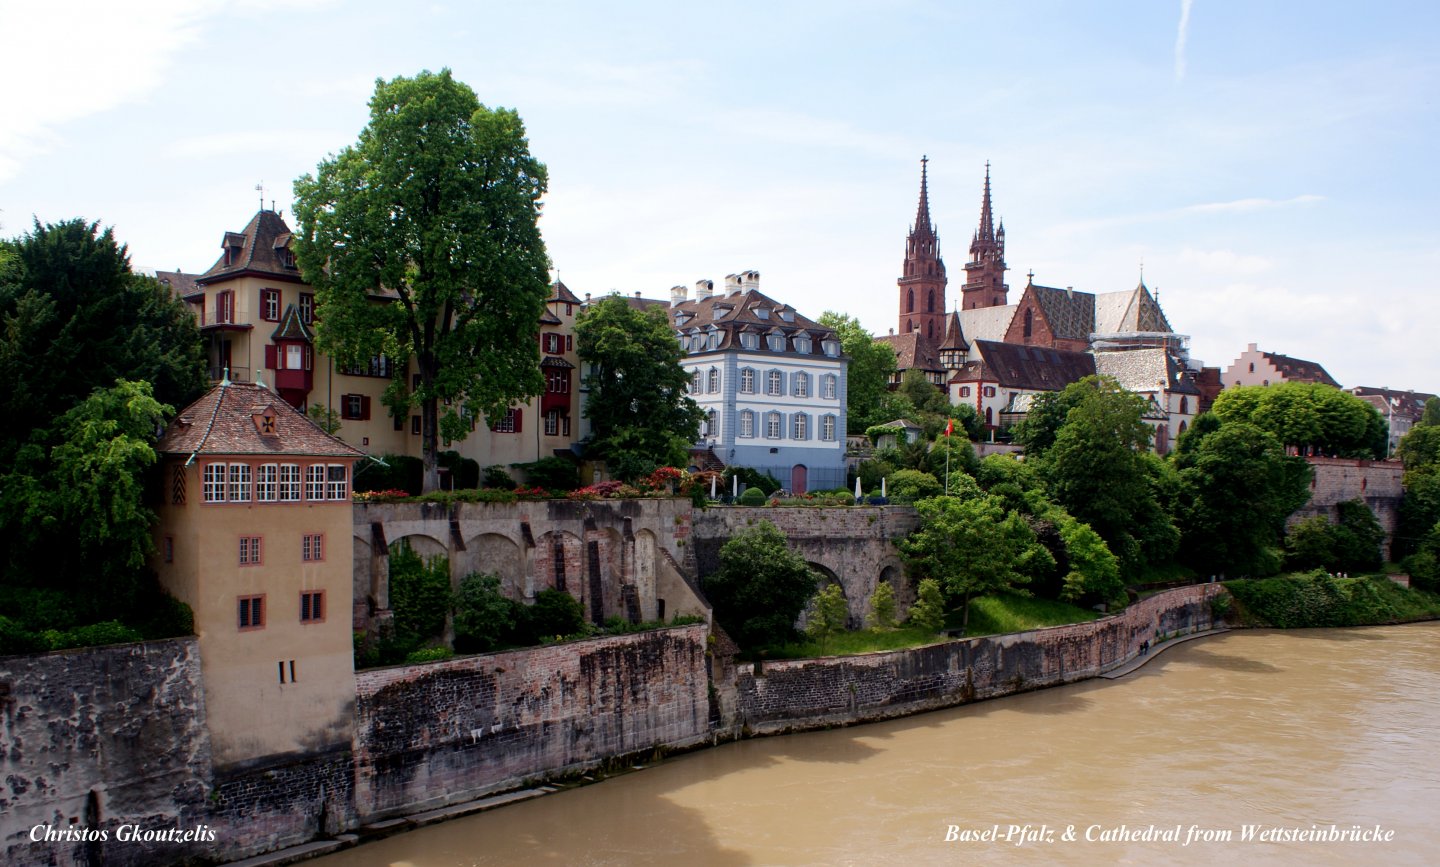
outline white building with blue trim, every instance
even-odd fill
[[[712,280],[698,281],[693,299],[685,286],[671,289],[670,318],[687,356],[684,363],[691,375],[691,395],[707,413],[701,437],[723,463],[751,467],[770,474],[793,492],[845,488],[846,411],[848,358],[843,355],[837,333],[801,315],[793,308],[759,292],[759,272],[749,271],[727,277],[723,292],[715,292]]]

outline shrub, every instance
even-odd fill
[[[751,487],[743,491],[740,496],[739,501],[740,505],[753,507],[765,505],[766,500],[766,493],[757,487]]]
[[[929,473],[916,470],[903,469],[895,472],[889,479],[888,492],[894,501],[900,503],[911,502],[939,495],[944,490],[941,482],[934,476]]]
[[[355,470],[352,490],[357,493],[373,491],[403,491],[411,496],[420,494],[423,488],[424,463],[420,458],[406,455],[386,454],[375,460],[364,461]]]
[[[47,630],[41,634],[49,649],[54,650],[135,642],[143,640],[141,635],[138,631],[114,620],[69,629],[65,631]]]
[[[932,578],[925,578],[918,584],[917,601],[911,606],[908,619],[911,624],[938,633],[945,623],[945,600],[939,582]]]
[[[832,496],[837,505],[850,506],[855,505],[856,501],[854,495],[847,491],[840,491]]]
[[[472,459],[463,457],[457,452],[452,450],[439,453],[437,457],[437,465],[450,471],[452,486],[454,490],[479,488],[480,471],[478,462]]]
[[[807,637],[821,645],[822,653],[828,642],[829,638],[845,629],[848,616],[847,605],[841,587],[837,584],[829,584],[825,589],[815,596],[813,612],[807,627]]]
[[[499,465],[490,465],[485,468],[482,480],[483,487],[510,490],[516,488],[516,483],[512,476]]]
[[[440,661],[455,657],[455,652],[443,646],[415,650],[406,655],[403,661],[406,664],[413,664]]]
[[[193,612],[187,604],[167,594],[158,594],[150,606],[150,615],[136,626],[145,640],[155,640],[194,635],[194,619]]]
[[[785,643],[794,637],[796,621],[816,590],[816,576],[804,559],[788,547],[786,537],[769,521],[759,521],[754,526],[734,535],[720,550],[719,568],[704,580],[704,591],[714,606],[714,616],[742,648],[749,649]]]
[[[724,469],[724,478],[727,484],[732,484],[730,478],[737,476],[746,488],[759,488],[763,494],[768,495],[781,489],[781,483],[772,476],[749,467],[731,466]]]
[[[553,491],[570,491],[580,487],[579,468],[573,461],[556,456],[549,456],[530,463],[519,464],[515,467],[522,471],[530,485]]]
[[[580,602],[567,592],[553,589],[545,589],[536,594],[535,602],[529,608],[530,631],[532,636],[540,639],[573,635],[582,631],[585,625],[583,608]]]
[[[42,652],[48,648],[43,638],[36,633],[26,629],[17,621],[5,616],[0,616],[0,656],[16,655]]]
[[[448,561],[443,554],[426,559],[415,553],[405,538],[391,545],[389,561],[389,590],[391,606],[394,616],[394,653],[388,655],[382,647],[382,658],[401,658],[424,643],[438,637],[442,631],[451,596]]]
[[[485,652],[500,648],[514,634],[516,625],[515,603],[503,596],[500,589],[500,577],[490,574],[472,573],[463,579],[452,600],[454,635],[455,651],[465,653]]]
[[[868,625],[874,628],[892,628],[895,624],[895,618],[896,606],[893,589],[887,581],[881,581],[877,586],[869,601],[869,610]]]

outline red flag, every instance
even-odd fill
[[[945,431],[945,436],[950,437],[953,433],[954,423],[954,419],[952,418],[948,420],[947,427]]]

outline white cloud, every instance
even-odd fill
[[[1188,206],[1178,209],[1177,214],[1194,213],[1228,213],[1249,212],[1316,203],[1325,200],[1324,196],[1312,194],[1305,194],[1286,199],[1248,198],[1224,202],[1205,203]]]
[[[1186,51],[1190,16],[1193,0],[1181,0],[1181,14],[1176,36],[1174,65],[1176,81],[1183,80],[1186,73]]]

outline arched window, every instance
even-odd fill
[[[1032,337],[1033,323],[1033,311],[1028,308],[1025,312],[1023,323],[1023,337],[1027,340]]]
[[[1189,414],[1188,397],[1182,395],[1181,399],[1179,412],[1183,415]]]
[[[703,393],[701,372],[698,369],[692,372],[690,392],[696,394]]]
[[[906,313],[914,312],[914,292],[913,289],[907,290],[908,292],[907,306]]]
[[[993,415],[991,407],[986,407],[985,412],[986,422],[987,426],[993,425]]]
[[[933,321],[927,321],[926,331],[929,338],[933,339],[935,335],[934,334],[934,325]]]
[[[1186,421],[1182,420],[1180,423],[1178,430],[1179,434],[1184,434],[1188,429],[1188,425]]]
[[[935,294],[933,289],[930,289],[928,293],[927,306],[927,312],[934,312],[935,304]]]

